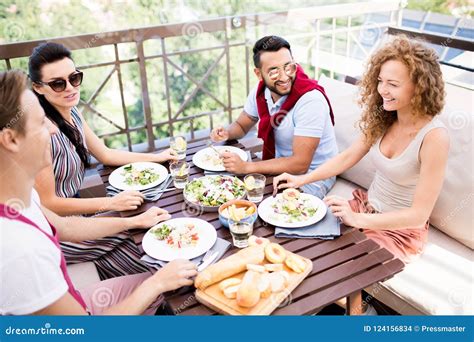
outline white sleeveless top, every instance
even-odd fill
[[[415,191],[419,178],[421,164],[419,158],[419,154],[420,148],[426,134],[433,129],[442,127],[446,128],[442,122],[435,116],[432,120],[421,129],[403,152],[398,156],[391,159],[384,156],[380,150],[381,137],[371,148],[369,153],[376,170],[375,176],[368,191],[368,196],[369,202],[378,212],[388,212],[411,207]]]

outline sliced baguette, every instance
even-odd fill
[[[221,291],[225,291],[228,287],[236,286],[241,284],[242,280],[238,278],[229,278],[224,280],[219,283],[219,288]]]
[[[237,295],[237,293],[240,287],[240,284],[236,285],[230,286],[224,289],[223,292],[224,296],[229,299],[235,299]]]
[[[282,271],[284,268],[282,263],[277,263],[279,264],[265,264],[264,267],[267,271],[272,272]]]
[[[251,270],[256,272],[263,273],[266,271],[265,267],[261,265],[251,264],[246,264],[247,270]]]

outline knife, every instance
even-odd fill
[[[217,257],[219,253],[217,250],[209,255],[209,257],[203,259],[202,263],[198,266],[197,271],[200,272],[202,271],[212,263]]]
[[[175,190],[177,189],[174,187],[170,188],[168,188],[163,190],[159,190],[155,192],[153,192],[157,194],[166,192],[170,191]]]

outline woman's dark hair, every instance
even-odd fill
[[[29,69],[29,76],[32,82],[37,83],[42,81],[42,77],[41,70],[44,65],[68,58],[72,60],[71,51],[64,46],[60,44],[50,42],[46,42],[35,47],[29,59],[28,67]],[[56,124],[61,132],[65,134],[66,136],[75,147],[78,154],[85,167],[90,167],[90,157],[89,152],[85,146],[80,131],[73,125],[66,121],[55,107],[42,95],[35,91],[36,96],[38,97],[39,101],[45,112],[46,116]]]
[[[271,35],[273,36],[266,36],[258,40],[255,44],[253,48],[253,58],[254,64],[257,69],[261,67],[260,61],[260,57],[261,53],[267,51],[274,52],[278,51],[282,48],[286,48],[291,52],[290,44],[284,39],[278,36]]]

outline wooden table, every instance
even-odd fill
[[[342,298],[347,297],[347,312],[354,315],[359,312],[362,299],[361,290],[377,282],[386,280],[402,270],[404,266],[402,262],[372,240],[368,239],[363,233],[356,229],[343,226],[341,230],[342,236],[333,240],[274,238],[274,227],[258,219],[254,226],[254,235],[265,237],[284,246],[288,250],[313,260],[313,270],[308,276],[272,314],[279,315],[307,315],[316,313],[324,307]],[[157,202],[143,204],[137,211],[122,212],[120,216],[132,216],[140,213],[153,206],[158,206],[167,210],[174,217],[196,216],[211,223],[216,228],[218,237],[231,241],[229,230],[221,226],[216,212],[212,213],[207,212],[199,213],[185,205],[181,190],[166,192]],[[217,313],[196,301],[193,288],[184,288],[177,292],[166,296],[169,303],[176,314],[181,315],[213,315]],[[205,147],[206,142],[189,143],[186,160],[192,164],[192,157],[194,153]],[[114,168],[99,166],[98,170],[104,184],[108,186],[108,177]],[[190,179],[204,176],[204,171],[192,165]],[[266,181],[265,198],[272,193],[272,177],[268,176]],[[143,230],[133,231],[135,240],[140,247],[144,232]],[[232,247],[225,256],[235,253],[239,249]],[[242,147],[238,142],[233,146]],[[258,158],[254,154],[252,160]]]

